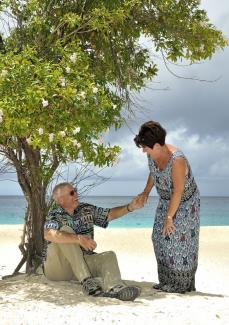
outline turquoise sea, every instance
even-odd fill
[[[201,226],[229,226],[229,197],[201,197],[201,212],[200,216],[201,222]],[[135,228],[152,227],[154,220],[154,213],[157,205],[158,197],[150,197],[149,201],[143,209],[130,213],[122,218],[115,220],[110,223],[110,227],[117,228],[125,227],[130,228]],[[18,196],[0,196],[0,224],[19,224],[23,223],[23,220],[26,203],[24,197]],[[86,202],[103,207],[112,207],[127,204],[131,199],[131,197],[124,196],[120,197],[100,196],[88,196],[81,199],[82,202]]]

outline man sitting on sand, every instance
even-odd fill
[[[121,300],[132,301],[140,294],[140,289],[135,286],[127,286],[122,281],[115,252],[110,251],[99,253],[94,252],[97,245],[94,239],[94,225],[106,228],[110,221],[118,218],[136,209],[143,207],[142,200],[138,197],[134,198],[128,205],[111,208],[103,208],[84,203],[80,203],[77,192],[70,183],[61,183],[56,185],[53,191],[53,198],[58,206],[50,212],[44,226],[44,237],[46,241],[44,252],[44,269],[45,275],[49,280],[60,281],[66,281],[74,279],[80,281],[85,292],[90,295],[116,298]],[[97,278],[98,277],[102,279],[102,284]]]

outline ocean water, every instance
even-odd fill
[[[229,197],[201,197],[201,210],[200,214],[201,226],[229,226]],[[158,199],[157,197],[150,197],[149,201],[143,209],[137,210],[119,219],[115,220],[110,223],[109,227],[116,228],[126,227],[129,228],[141,228],[145,227],[150,228],[153,226],[155,210],[157,205]],[[0,196],[0,224],[22,224],[23,222],[24,214],[26,206],[26,202],[24,198],[19,196]],[[103,207],[111,207],[123,205],[129,203],[132,198],[127,196],[117,197],[102,196],[94,197],[89,196],[81,199],[82,202],[86,202]]]

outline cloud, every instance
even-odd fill
[[[229,182],[229,145],[229,135],[226,137],[206,135],[192,132],[184,126],[172,127],[168,133],[167,138],[167,143],[171,143],[184,152],[190,164],[202,194],[203,195],[214,195],[225,196],[229,195],[228,180]],[[104,175],[111,177],[109,181],[98,188],[92,194],[105,193],[108,195],[121,195],[120,192],[124,195],[134,195],[142,191],[146,182],[149,171],[148,168],[146,155],[138,148],[134,145],[132,133],[126,128],[121,128],[120,137],[118,141],[116,132],[115,137],[116,141],[114,143],[122,147],[122,152],[120,162],[117,166],[106,169]]]
[[[167,138],[167,142],[176,146],[177,148],[182,150],[189,160],[195,175],[199,177],[217,177],[221,176],[229,178],[229,167],[227,169],[229,157],[229,146],[226,144],[229,143],[229,135],[227,139],[208,135],[204,137],[196,133],[190,134],[186,127],[180,127],[168,132]],[[118,143],[116,140],[115,144],[120,145],[122,149],[121,159],[119,165],[113,168],[105,170],[107,175],[112,172],[112,180],[122,179],[137,180],[141,179],[143,174],[147,168],[147,160],[146,156],[141,149],[137,148],[133,142],[132,135],[126,135],[123,139],[123,136]]]

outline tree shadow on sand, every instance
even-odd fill
[[[125,302],[115,299],[100,297],[94,297],[85,295],[82,290],[81,285],[75,281],[62,281],[56,282],[47,280],[43,275],[35,275],[29,276],[23,275],[19,275],[12,278],[0,281],[0,294],[1,292],[0,304],[23,302],[32,302],[36,303],[41,301],[57,305],[58,306],[75,306],[84,303],[91,305],[103,306],[106,305],[133,304],[142,305],[146,304],[146,301],[151,301],[157,299],[162,299],[167,297],[171,294],[152,289],[154,283],[150,282],[124,281],[127,285],[135,285],[141,287],[141,295],[133,302]],[[224,298],[224,295],[199,292],[193,292],[185,295],[181,294],[172,294],[181,297],[188,296],[195,297],[193,296],[213,297]]]

